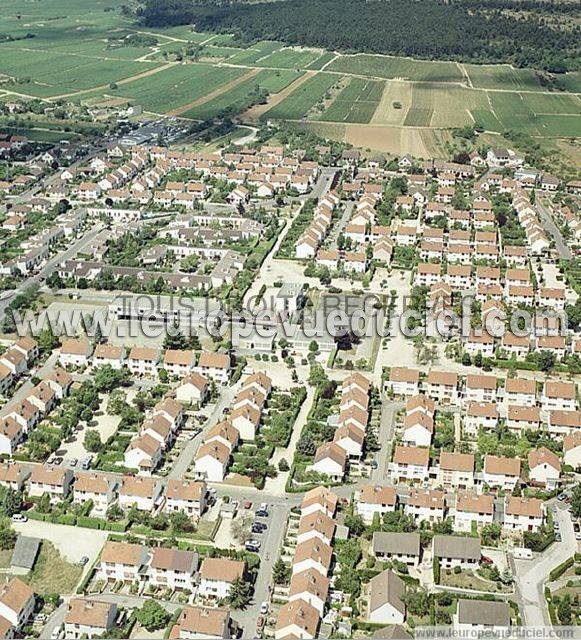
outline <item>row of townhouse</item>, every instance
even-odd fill
[[[254,441],[267,400],[272,390],[272,380],[265,374],[260,371],[247,377],[244,381],[240,391],[236,397],[228,420],[218,423],[207,432],[204,439],[197,452],[194,461],[194,469],[197,476],[212,482],[223,482],[231,459],[231,455],[241,440]]]
[[[335,482],[339,482],[343,479],[349,463],[360,462],[363,455],[364,440],[369,418],[369,395],[371,388],[370,382],[361,373],[354,373],[344,380],[342,385],[340,411],[337,422],[337,427],[332,441],[321,445],[315,453],[313,462],[308,469],[328,478]]]
[[[295,248],[295,257],[301,259],[309,259],[314,258],[319,247],[328,233],[331,225],[334,211],[340,202],[339,197],[333,192],[329,192],[324,197],[319,199],[313,213],[313,220],[297,241]]]
[[[96,579],[112,582],[137,583],[174,590],[189,591],[209,601],[218,601],[228,596],[235,580],[247,578],[246,562],[219,557],[205,558],[200,562],[198,552],[159,547],[152,549],[144,545],[121,542],[107,541],[101,553],[99,562],[96,566]]]
[[[64,369],[57,368],[34,387],[30,391],[24,398],[6,410],[0,420],[0,453],[10,456],[14,455],[16,448],[31,432],[52,410],[68,393],[72,382],[71,376]]]
[[[38,346],[35,340],[29,337],[22,337],[7,348],[0,356],[0,395],[5,395],[14,384],[28,369],[31,363],[37,359],[39,354]]]
[[[171,479],[164,484],[154,478],[127,476],[118,477],[98,472],[77,473],[73,474],[71,470],[46,466],[36,466],[29,470],[18,463],[9,462],[0,464],[0,485],[26,492],[29,496],[37,498],[45,494],[49,495],[51,503],[55,504],[71,497],[73,503],[81,505],[91,502],[93,506],[92,513],[97,516],[103,516],[111,505],[116,503],[124,510],[128,510],[134,506],[141,511],[152,512],[159,508],[168,513],[182,511],[194,520],[200,518],[208,505],[208,493],[206,483]]]
[[[393,482],[426,484],[453,489],[467,489],[475,487],[486,487],[512,491],[518,483],[525,480],[520,459],[489,455],[484,456],[483,472],[476,472],[474,454],[441,451],[438,463],[430,459],[430,449],[426,447],[395,445],[390,472]],[[532,485],[539,486],[552,490],[557,486],[561,473],[561,464],[558,456],[545,447],[530,451],[527,458],[529,470],[527,482]]]
[[[292,576],[286,597],[287,601],[279,610],[274,634],[276,640],[280,640],[292,636],[307,640],[317,637],[320,624],[325,611],[331,583],[330,576],[333,554],[333,540],[336,527],[335,516],[338,500],[336,495],[324,487],[318,487],[306,493],[301,504],[301,512],[296,535],[296,544],[292,561]]]
[[[165,452],[169,450],[173,444],[178,431],[184,425],[186,418],[183,406],[178,402],[170,397],[166,397],[155,405],[141,426],[138,435],[131,440],[124,454],[124,467],[131,469],[136,469],[140,475],[151,475],[159,465]]]
[[[86,337],[66,339],[60,347],[59,360],[63,366],[86,366],[91,364],[95,367],[108,366],[120,370],[124,365],[136,376],[157,377],[162,369],[172,376],[183,378],[197,372],[206,382],[206,386],[197,377],[200,395],[204,395],[207,390],[207,379],[211,379],[220,384],[227,384],[232,368],[231,358],[228,354],[203,351],[198,359],[194,350],[170,349],[164,350],[157,347],[143,347],[133,346],[128,352],[125,347],[106,343],[98,344],[94,347]]]
[[[187,273],[178,273],[166,271],[157,271],[149,270],[138,267],[114,266],[98,260],[91,260],[76,259],[67,260],[59,265],[58,270],[59,277],[77,281],[82,278],[89,283],[102,276],[106,276],[118,280],[126,278],[134,279],[142,285],[158,282],[160,279],[164,281],[165,285],[177,291],[186,289],[209,290],[212,286],[212,280],[210,276]],[[107,251],[107,247],[103,247],[100,239],[95,249],[103,254]]]
[[[524,378],[507,378],[502,387],[500,379],[493,375],[479,374],[469,374],[464,379],[454,372],[431,370],[423,380],[419,370],[406,367],[392,367],[384,384],[384,390],[399,397],[410,398],[423,394],[440,404],[468,405],[472,403],[503,403],[507,408],[511,406],[530,407],[538,406],[547,416],[547,423],[557,431],[563,418],[570,414],[570,428],[576,427],[578,423],[574,418],[577,413],[577,387],[574,381],[546,380],[543,384],[542,391],[538,395],[536,380]]]
[[[533,254],[540,254],[547,251],[550,247],[550,243],[543,226],[540,221],[536,210],[527,193],[523,191],[519,191],[514,194],[513,206],[517,213],[519,221],[525,232],[528,246]]]

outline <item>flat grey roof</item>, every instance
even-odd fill
[[[33,568],[40,548],[41,540],[37,538],[28,537],[20,535],[17,539],[11,560],[11,566],[23,568],[30,570]]]

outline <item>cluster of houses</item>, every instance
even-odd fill
[[[317,252],[316,259],[317,263],[326,266],[332,271],[337,271],[341,266],[346,270],[364,274],[369,264],[367,248],[371,245],[374,258],[388,263],[393,247],[389,228],[377,225],[377,215],[376,206],[381,201],[383,189],[381,184],[367,183],[361,185],[357,183],[349,183],[342,186],[343,194],[358,193],[363,193],[356,203],[350,220],[344,230],[344,237],[350,239],[355,246],[352,251],[326,251],[321,249]]]
[[[34,592],[31,587],[18,577],[14,577],[0,586],[0,636],[4,638],[13,638],[18,634],[22,634],[24,628],[30,619],[35,610],[36,598]]]
[[[152,513],[159,510],[169,513],[182,511],[193,520],[199,519],[207,507],[208,501],[208,492],[205,482],[170,479],[165,482],[149,477],[125,475],[120,477],[105,474],[97,471],[73,473],[71,469],[37,465],[30,469],[16,462],[0,463],[0,484],[25,493],[32,498],[40,498],[47,493],[51,504],[57,504],[70,497],[72,503],[82,505],[91,502],[92,506],[91,514],[102,518],[113,504],[117,504],[122,510],[126,511],[134,507],[141,511]]]
[[[306,493],[300,506],[300,518],[296,526],[289,521],[288,539],[291,527],[293,527],[292,573],[289,588],[279,595],[287,601],[279,610],[274,633],[275,640],[282,640],[289,637],[308,639],[316,638],[324,614],[330,590],[333,543],[337,525],[335,518],[338,502],[337,496],[325,487],[319,487]]]
[[[321,445],[316,451],[313,462],[308,469],[328,478],[334,482],[340,482],[343,478],[349,465],[360,462],[363,456],[365,436],[369,418],[369,404],[370,382],[361,373],[353,373],[342,383],[340,410],[336,425],[336,430],[332,441]]]
[[[17,448],[43,419],[53,410],[62,399],[68,395],[73,378],[64,370],[60,368],[56,368],[29,391],[27,395],[16,403],[11,403],[6,406],[0,419],[0,453],[10,456],[14,454]],[[38,353],[36,342],[28,338],[23,338],[19,342],[26,345],[32,358]],[[26,362],[26,356],[23,356],[23,362]]]
[[[131,469],[136,469],[140,475],[151,475],[159,465],[165,452],[171,447],[179,430],[185,422],[186,418],[183,406],[178,402],[170,397],[166,397],[155,405],[148,416],[141,425],[138,435],[131,440],[124,455],[124,467]]]
[[[114,146],[108,149],[106,157],[96,156],[87,166],[74,170],[66,169],[61,172],[59,188],[69,195],[84,201],[108,200],[114,204],[156,205],[161,208],[176,207],[194,209],[198,201],[206,199],[212,190],[209,182],[217,180],[225,181],[233,186],[228,198],[230,203],[237,206],[246,204],[252,195],[259,198],[271,198],[280,192],[290,189],[302,194],[307,193],[319,175],[320,169],[318,163],[304,160],[304,153],[298,152],[291,156],[286,155],[283,147],[265,146],[259,149],[246,148],[234,153],[209,153],[180,151],[161,147],[134,146],[129,154],[120,146]],[[188,181],[172,179],[172,173],[188,171],[193,179]]]
[[[39,354],[38,346],[35,340],[29,337],[22,337],[16,341],[0,354],[0,395],[6,395],[18,379],[27,372],[31,363],[38,358]]]
[[[535,380],[521,377],[507,378],[502,386],[501,379],[491,374],[470,374],[462,378],[455,372],[431,370],[425,377],[421,376],[419,370],[405,367],[393,367],[384,385],[385,390],[402,397],[409,398],[408,407],[412,401],[426,403],[431,407],[432,400],[443,405],[456,405],[462,409],[464,437],[473,438],[480,428],[495,430],[502,420],[511,431],[518,435],[527,430],[545,429],[553,439],[560,440],[581,428],[581,413],[578,409],[576,384],[572,381],[546,380],[540,387]],[[429,428],[429,422],[421,435],[426,441]],[[417,398],[420,393],[426,395],[426,400]],[[418,424],[414,427],[418,430],[424,425]]]
[[[158,347],[144,347],[134,346],[128,351],[124,346],[101,343],[94,346],[87,337],[64,339],[59,352],[59,362],[66,367],[84,367],[90,365],[94,367],[109,366],[117,370],[126,366],[133,376],[157,378],[163,369],[171,378],[181,378],[186,387],[179,386],[179,396],[189,403],[202,402],[205,398],[209,389],[209,379],[220,385],[227,385],[232,369],[232,364],[230,355],[218,352],[202,352],[197,359],[195,351],[186,349],[162,349]]]
[[[223,482],[229,465],[232,453],[241,441],[254,441],[257,433],[268,398],[272,390],[272,380],[262,372],[257,372],[249,376],[243,381],[241,389],[233,401],[232,410],[227,420],[221,422],[212,427],[207,433],[195,456],[194,467],[196,475],[212,482]]]
[[[309,259],[314,258],[320,245],[321,245],[329,232],[333,216],[333,213],[340,203],[340,199],[335,192],[327,192],[324,197],[319,199],[313,211],[313,220],[297,240],[295,247],[295,257],[301,259]]]

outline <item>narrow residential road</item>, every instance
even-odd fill
[[[230,406],[237,392],[237,384],[232,387],[227,387],[222,390],[218,401],[200,433],[186,443],[167,476],[168,479],[180,479],[184,477],[192,461],[194,456],[208,431],[222,419],[223,411],[225,408]]]
[[[523,624],[528,627],[550,626],[551,624],[544,595],[544,586],[551,571],[560,564],[572,556],[577,550],[577,543],[569,513],[559,505],[554,517],[559,524],[562,541],[553,543],[546,551],[533,561],[519,560],[514,561],[517,592],[520,597],[523,619]]]
[[[355,206],[355,202],[347,202],[345,206],[340,219],[335,223],[329,236],[329,240],[331,245],[333,249],[337,250],[337,241],[339,236],[343,231],[351,218]]]
[[[540,220],[548,234],[553,237],[557,251],[560,257],[569,260],[573,258],[572,253],[563,236],[560,230],[557,226],[553,218],[551,210],[541,198],[538,198],[535,205],[540,215]]]
[[[279,556],[288,515],[289,506],[275,505],[269,505],[269,518],[260,520],[266,523],[268,528],[262,536],[255,536],[262,542],[259,554],[261,563],[255,584],[254,595],[252,602],[244,611],[232,611],[232,616],[243,628],[243,638],[255,638],[256,621],[260,613],[261,602],[269,602],[269,592],[271,584],[273,567]]]
[[[371,481],[375,483],[384,483],[388,468],[388,453],[393,439],[396,413],[405,406],[403,402],[393,402],[384,397],[382,401],[379,432],[377,435],[381,448],[374,456],[378,463],[377,468],[372,470],[371,475]]]
[[[62,262],[70,259],[92,241],[103,228],[103,223],[97,222],[91,229],[69,247],[58,253],[48,260],[38,273],[32,275],[21,283],[18,288],[14,289],[10,297],[0,301],[0,321],[1,321],[10,302],[17,294],[21,293],[28,287],[35,284],[40,285],[42,278],[46,278],[51,275]]]

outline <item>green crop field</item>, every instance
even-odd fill
[[[221,86],[238,78],[245,74],[245,70],[226,67],[217,67],[207,64],[190,64],[181,66],[174,66],[159,74],[155,79],[148,77],[120,86],[116,92],[107,91],[109,95],[117,95],[131,99],[146,110],[158,113],[164,113],[199,99]]]
[[[326,68],[330,71],[336,71],[346,73],[390,79],[397,78],[420,81],[447,82],[462,82],[464,76],[457,64],[453,62],[434,62],[386,56],[361,54],[350,56],[339,56]]]
[[[314,50],[304,50],[289,48],[283,48],[261,59],[256,62],[257,66],[296,69],[304,69],[320,57],[321,53]]]
[[[265,90],[271,93],[278,93],[302,74],[293,70],[276,71],[272,70],[262,70],[256,75],[209,101],[188,110],[184,115],[196,119],[204,119],[216,116],[222,113],[227,109],[233,113],[242,112],[252,105],[257,91]]]
[[[340,79],[335,75],[323,73],[318,73],[295,89],[290,95],[279,104],[267,111],[265,115],[267,118],[280,119],[299,119],[305,116],[309,111],[312,108],[324,98],[330,88]]]
[[[161,114],[175,111],[187,117],[204,118],[227,112],[232,115],[243,112],[266,92],[279,93],[308,69],[310,77],[262,115],[269,119],[307,119],[319,122],[354,124],[447,129],[476,123],[489,132],[524,131],[536,136],[571,138],[581,136],[581,71],[554,75],[551,87],[567,91],[548,91],[544,77],[530,69],[520,69],[507,65],[482,65],[367,54],[344,55],[313,48],[292,47],[269,39],[244,46],[233,34],[196,32],[192,26],[146,29],[120,11],[126,0],[1,0],[0,33],[17,39],[0,42],[0,75],[3,101],[29,96],[49,100],[65,95],[75,100],[115,95],[142,105],[145,110]],[[130,34],[133,40],[123,41]]]
[[[96,59],[70,54],[53,53],[49,56],[43,51],[24,51],[0,45],[0,68],[3,73],[18,79],[15,91],[40,97],[48,97],[69,93],[115,82],[153,69],[158,65],[151,63],[126,60]]]
[[[320,119],[325,121],[336,122],[369,123],[375,112],[383,94],[384,86],[384,82],[371,80],[365,80],[358,78],[351,78],[349,83],[339,94],[322,115]]]
[[[330,52],[325,52],[318,58],[311,63],[307,68],[313,70],[320,70],[336,56]]]
[[[264,41],[255,44],[248,49],[241,49],[239,53],[232,56],[229,60],[229,64],[251,65],[262,58],[266,57],[281,47],[281,43],[270,41]]]
[[[472,84],[476,88],[490,89],[537,90],[542,89],[538,78],[534,71],[527,69],[516,69],[508,65],[475,65],[465,64],[464,66]]]

